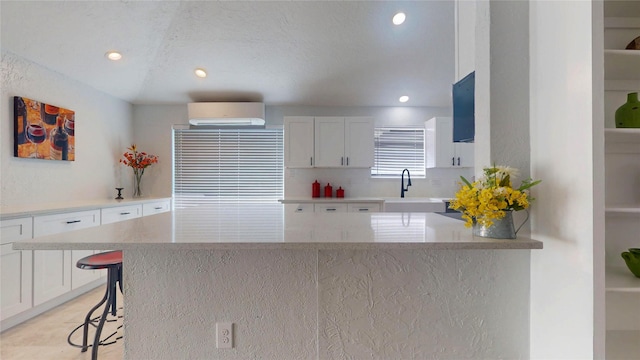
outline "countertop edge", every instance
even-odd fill
[[[446,242],[422,243],[152,243],[138,244],[106,243],[51,243],[43,244],[28,242],[14,242],[13,249],[18,250],[139,250],[145,249],[164,250],[391,250],[396,249],[403,250],[532,250],[543,249],[543,243],[536,240],[509,240],[487,239],[487,241],[479,242],[460,242],[456,243]]]
[[[40,205],[34,204],[34,208],[14,211],[7,210],[8,207],[0,210],[0,220],[7,220],[24,217],[37,216],[88,210],[93,210],[97,209],[148,203],[167,200],[172,200],[172,197],[154,197],[152,198],[124,199],[120,200],[110,199],[90,201],[81,204],[79,203],[63,203],[41,204]]]

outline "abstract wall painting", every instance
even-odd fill
[[[52,160],[75,161],[75,112],[71,110],[23,97],[14,96],[14,156],[21,158],[30,158]]]

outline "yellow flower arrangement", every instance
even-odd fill
[[[462,218],[466,221],[465,226],[470,227],[475,223],[489,227],[493,225],[493,221],[505,217],[505,211],[511,210],[516,211],[527,209],[534,199],[530,195],[528,189],[542,181],[540,180],[525,179],[518,189],[513,188],[511,180],[518,176],[518,170],[508,166],[495,166],[483,169],[484,173],[482,177],[472,183],[461,176],[463,182],[454,199],[450,204],[450,208],[462,212]]]

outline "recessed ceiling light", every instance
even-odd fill
[[[207,77],[207,74],[205,70],[201,68],[196,68],[194,71],[196,76],[203,78]]]
[[[106,57],[111,60],[116,61],[121,59],[122,58],[122,54],[116,51],[110,51],[106,53]]]
[[[401,96],[399,99],[400,102],[404,103],[408,101],[409,99],[409,97],[405,95],[406,96]]]
[[[400,12],[394,15],[392,20],[393,22],[393,24],[398,25],[402,24],[405,20],[406,19],[406,15],[402,12]]]

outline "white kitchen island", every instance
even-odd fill
[[[125,359],[426,359],[529,358],[529,293],[530,249],[542,249],[542,243],[531,239],[498,240],[473,237],[463,222],[432,213],[286,213],[281,204],[200,206],[62,234],[32,239],[14,243],[15,249],[124,249],[125,319]],[[215,326],[217,322],[233,322],[233,349],[216,349]]]

